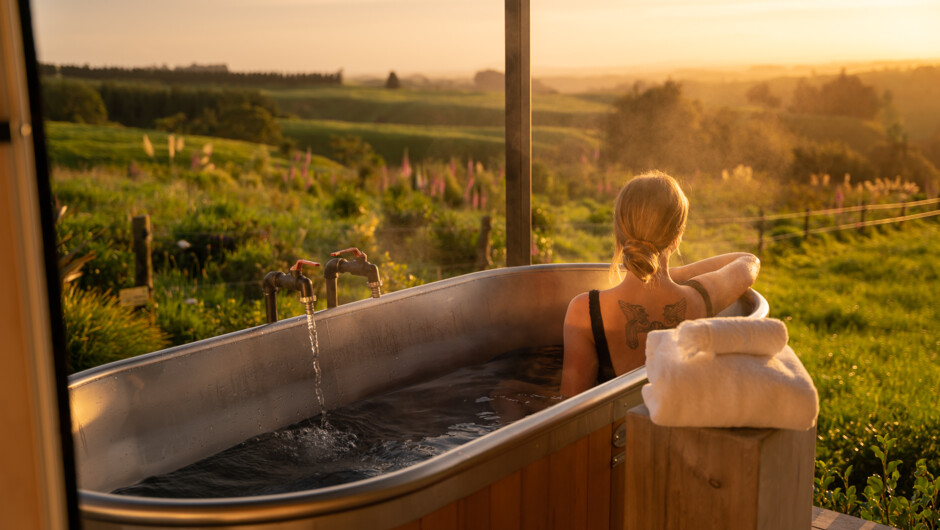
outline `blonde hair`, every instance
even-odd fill
[[[623,187],[616,200],[614,212],[615,255],[610,269],[618,274],[620,263],[646,285],[660,273],[660,257],[664,251],[677,249],[687,222],[689,202],[676,180],[661,171],[652,171],[634,178]]]

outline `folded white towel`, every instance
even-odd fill
[[[787,345],[788,339],[787,328],[782,321],[775,319],[757,319],[745,317],[727,317],[683,321],[678,327],[678,340],[680,348],[685,355],[702,354],[712,356],[719,354],[737,353],[764,356],[772,356],[778,353]]]
[[[804,430],[814,426],[818,413],[818,395],[810,376],[791,348],[785,345],[773,355],[729,354],[718,355],[700,354],[688,355],[680,345],[680,330],[675,329],[649,332],[646,346],[646,366],[649,383],[642,388],[642,395],[654,424],[666,426],[714,427],[754,427]],[[705,327],[712,326],[708,339],[724,353],[727,344],[734,344],[733,349],[753,350],[722,335],[724,330],[744,328],[744,336],[758,337],[757,330],[766,326],[758,319],[749,319],[751,323],[737,323],[729,328],[722,322],[725,318],[699,320]],[[758,351],[767,351],[764,346],[757,346]]]

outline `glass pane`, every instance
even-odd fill
[[[267,318],[261,283],[268,271],[286,271],[301,258],[327,264],[332,252],[357,246],[379,268],[383,293],[505,263],[503,50],[503,2],[349,1],[125,2],[38,0],[34,4],[37,45],[42,66],[47,129],[54,192],[60,204],[60,251],[73,273],[63,278],[70,353],[74,372],[120,358],[263,324]],[[134,217],[149,216],[153,291],[137,289]],[[365,277],[340,275],[337,299],[340,304],[372,295]],[[280,318],[304,313],[298,294],[282,290],[276,301]],[[327,305],[323,268],[303,269],[314,281],[318,311]],[[490,245],[476,245],[488,220]]]
[[[770,2],[738,1],[620,2],[596,0],[576,3],[555,1],[533,4],[532,23],[534,154],[533,180],[535,229],[540,261],[610,261],[613,253],[611,210],[619,189],[631,176],[657,168],[678,177],[691,201],[691,220],[678,261],[697,259],[715,253],[758,248],[760,211],[766,214],[856,206],[864,201],[893,203],[937,195],[940,160],[940,108],[934,87],[940,78],[934,61],[921,59],[939,56],[940,40],[933,28],[940,17],[937,5],[921,2]],[[851,222],[858,213],[830,219],[830,226]],[[783,241],[794,234],[764,234],[766,242]],[[803,218],[790,222],[793,231],[803,232]],[[898,178],[902,181],[891,185],[876,181]],[[910,146],[903,161],[894,155]]]

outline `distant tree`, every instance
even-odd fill
[[[802,79],[798,83],[795,90],[790,110],[797,113],[845,116],[867,119],[874,119],[881,106],[881,100],[873,87],[864,85],[857,76],[848,76],[844,69],[839,76],[831,81],[822,85],[818,89],[811,86]]]
[[[770,88],[768,83],[765,82],[754,85],[747,91],[746,96],[748,102],[766,107],[775,109],[780,107],[781,101],[779,97],[775,96],[770,92]]]
[[[45,78],[42,82],[44,107],[47,118],[51,120],[93,124],[100,124],[107,121],[107,111],[104,103],[99,93],[89,83],[65,79],[53,79]]]
[[[799,79],[793,93],[792,101],[788,111],[800,114],[819,114],[823,113],[821,107],[820,102],[819,90],[815,87],[811,85],[804,79]]]
[[[901,141],[890,141],[874,146],[868,154],[880,177],[887,179],[899,177],[904,181],[912,182],[924,189],[928,182],[936,183],[940,180],[940,171],[932,161],[917,147],[908,144],[906,138]]]
[[[800,183],[809,183],[811,175],[821,175],[828,174],[835,179],[841,179],[848,173],[855,182],[874,179],[877,175],[876,169],[869,159],[842,143],[833,142],[821,144],[810,142],[793,149],[793,160],[790,173],[793,180]]]
[[[282,139],[280,129],[277,123],[269,112],[263,108],[246,104],[237,106],[227,107],[220,114],[218,120],[218,127],[216,135],[224,137],[272,145],[278,145]]]
[[[394,71],[391,71],[389,75],[385,84],[385,89],[398,89],[401,85],[399,79],[397,75]]]
[[[654,168],[677,171],[693,171],[701,167],[703,161],[699,158],[704,152],[707,141],[702,132],[703,113],[699,105],[682,97],[681,85],[671,80],[643,91],[638,83],[632,91],[613,102],[614,112],[607,117],[604,127],[606,148],[601,150],[603,164],[619,164],[628,169],[643,171]]]
[[[359,178],[358,187],[362,189],[369,178],[377,174],[379,168],[385,165],[385,161],[383,157],[375,152],[372,146],[357,136],[332,136],[330,140],[330,146],[334,159],[345,166],[356,170]]]
[[[489,91],[494,91],[501,92],[505,90],[505,78],[504,73],[491,69],[475,72],[474,79],[474,85],[478,90]]]

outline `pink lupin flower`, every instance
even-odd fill
[[[480,198],[479,194],[475,189],[472,195],[472,204],[474,209],[479,209],[480,207]]]
[[[470,198],[471,191],[473,187],[475,182],[475,178],[471,175],[464,193],[464,198],[465,202],[469,202]]]
[[[487,199],[487,195],[485,191],[486,190],[481,190],[480,195],[480,209],[486,210]]]
[[[407,147],[405,149],[402,162],[401,173],[407,178],[412,175],[412,170],[409,159]]]

